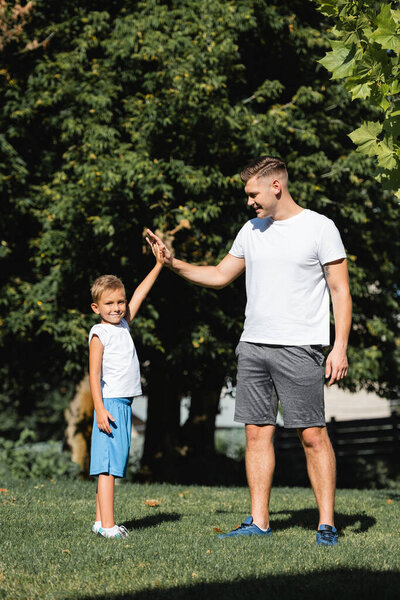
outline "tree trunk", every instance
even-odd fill
[[[203,387],[192,390],[190,410],[188,419],[184,425],[182,431],[184,443],[188,446],[188,452],[193,456],[209,457],[215,455],[215,426],[216,416],[218,413],[220,396],[224,381],[223,374],[218,374],[214,377],[210,377]]]
[[[89,375],[85,376],[77,388],[76,393],[65,413],[65,417],[67,424],[65,435],[66,444],[71,451],[71,459],[81,467],[82,476],[89,476],[90,458],[90,446],[93,418],[93,402],[90,390],[89,379]]]
[[[177,374],[170,371],[161,357],[161,361],[153,360],[150,369],[148,392],[148,403],[145,440],[142,461],[142,466],[145,472],[154,473],[157,477],[158,467],[173,457],[178,455],[182,452],[179,442],[180,414],[180,392],[177,384],[179,380]]]

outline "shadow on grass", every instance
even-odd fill
[[[300,527],[309,530],[316,530],[318,522],[318,512],[316,507],[296,510],[270,511],[270,523],[274,532],[285,530],[295,527]],[[372,527],[376,525],[376,519],[364,513],[350,514],[352,515],[335,512],[335,524],[340,534],[344,532],[348,527],[352,527],[351,532],[356,534],[366,532]],[[215,514],[232,514],[232,529],[246,518],[247,514],[237,512],[237,511],[218,509]],[[192,512],[193,516],[197,516],[198,513]],[[187,517],[192,513],[186,513]]]
[[[310,529],[316,529],[318,522],[318,511],[314,508],[309,509],[293,510],[271,512],[271,525],[274,530],[284,530],[294,526]],[[357,533],[365,532],[376,524],[376,519],[363,513],[349,515],[341,513],[335,513],[335,523],[339,532],[348,527],[357,526],[352,532]],[[288,518],[276,519],[277,515],[288,515]]]
[[[135,519],[124,522],[120,524],[129,529],[144,529],[157,526],[165,522],[170,522],[177,521],[181,520],[181,515],[177,513],[159,513],[154,515],[149,516],[139,519]]]
[[[393,571],[381,572],[362,569],[343,569],[316,571],[312,573],[292,575],[281,574],[254,578],[238,579],[233,581],[213,583],[200,583],[196,585],[171,587],[167,589],[156,588],[135,592],[126,591],[120,594],[73,596],[64,598],[64,600],[182,600],[188,599],[193,600],[260,600],[266,599],[289,600],[310,600],[310,598],[328,600],[352,600],[356,597],[362,596],[363,600],[375,599],[384,600],[399,599],[400,573]],[[333,549],[323,549],[329,552]]]

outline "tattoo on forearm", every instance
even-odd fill
[[[330,265],[326,264],[328,265],[324,265],[323,269],[324,271],[325,278],[328,279],[330,275]]]

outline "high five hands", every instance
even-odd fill
[[[156,257],[158,253],[162,257],[164,264],[168,266],[172,266],[173,257],[171,253],[161,239],[149,229],[146,230],[147,235],[145,239],[150,246],[154,255],[155,254]]]

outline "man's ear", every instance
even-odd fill
[[[92,303],[91,306],[92,310],[97,314],[101,314],[100,313],[99,309],[96,303]]]
[[[271,183],[271,187],[275,195],[279,195],[281,193],[282,189],[282,185],[279,179],[274,179]]]

